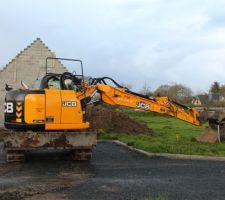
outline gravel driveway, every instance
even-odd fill
[[[29,199],[33,200],[42,199],[50,199],[63,200],[67,199],[88,200],[125,200],[178,199],[225,199],[225,162],[205,161],[179,160],[152,157],[148,157],[131,151],[117,144],[105,142],[100,142],[94,151],[94,155],[91,162],[73,162],[67,159],[67,152],[52,153],[40,152],[29,154],[27,163],[6,163],[4,159],[4,152],[0,149],[0,199]]]

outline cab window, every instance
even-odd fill
[[[55,89],[60,90],[61,89],[60,84],[60,80],[56,78],[50,78],[48,81],[48,88],[51,89]]]

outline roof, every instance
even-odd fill
[[[54,55],[55,55],[55,52],[52,51],[38,36],[37,38],[22,50],[12,59],[1,69],[0,68],[0,72],[3,71],[13,62],[23,54],[33,46],[34,46],[34,45],[39,43],[40,44],[47,50]],[[59,61],[61,60],[58,60],[58,61],[62,66],[64,65]],[[64,68],[66,69],[65,65]]]
[[[202,94],[198,95],[198,96],[202,104],[204,104],[208,103],[208,95],[206,94]]]

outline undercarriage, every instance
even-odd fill
[[[72,160],[90,160],[92,156],[92,149],[96,144],[96,140],[97,136],[96,132],[92,131],[85,131],[67,132],[61,131],[63,132],[37,132],[29,131],[25,132],[21,131],[10,131],[10,129],[4,140],[4,147],[6,152],[7,160],[8,162],[23,161],[26,159],[26,153],[37,150],[50,150],[48,149],[57,150],[66,150],[70,151]]]

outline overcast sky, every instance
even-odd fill
[[[201,91],[207,91],[212,82],[216,80],[225,84],[225,0],[115,0],[66,0],[62,1],[52,0],[6,0],[0,0],[0,66],[4,66],[21,50],[39,36],[59,57],[81,58],[84,62],[85,73],[94,77],[111,76],[119,82],[131,84],[136,91],[140,90],[145,83],[153,90],[162,84],[175,83],[180,83],[190,87],[196,92]]]

